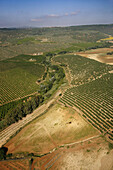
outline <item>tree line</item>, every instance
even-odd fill
[[[2,120],[0,125],[0,129],[2,129],[20,120],[27,115],[33,112],[33,110],[34,110],[44,101],[44,97],[41,95],[36,95],[32,97],[29,98],[31,99],[28,99],[25,103],[21,101],[22,102],[18,103],[16,107],[9,109],[7,114],[6,114],[4,119]]]
[[[18,121],[27,115],[31,113],[44,101],[45,97],[50,97],[51,95],[49,94],[45,95],[55,84],[59,84],[60,80],[62,80],[64,78],[65,74],[63,68],[60,67],[55,65],[50,65],[52,72],[49,72],[49,80],[45,81],[45,82],[40,84],[37,95],[32,96],[25,99],[23,99],[10,103],[5,106],[5,105],[1,107],[0,124],[0,128],[1,130],[5,128],[13,123],[17,122]]]

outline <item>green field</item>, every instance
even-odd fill
[[[97,61],[86,58],[80,56],[74,55],[60,55],[62,56],[58,56],[54,58],[54,61],[58,62],[62,64],[64,64],[68,66],[71,74],[71,81],[72,79],[71,84],[74,85],[79,85],[92,81],[96,79],[100,76],[104,74],[109,72],[109,71],[113,69],[113,66],[108,65],[98,62]]]
[[[98,25],[94,26],[78,26],[66,27],[60,28],[62,27],[56,28],[39,28],[19,29],[0,29],[0,60],[2,60],[16,56],[20,54],[31,54],[41,52],[62,51],[60,50],[72,51],[85,50],[85,48],[97,46],[103,46],[104,42],[97,43],[98,40],[108,38],[110,34],[111,35],[113,36],[113,28],[112,30],[113,25]],[[47,39],[47,42],[42,40]]]
[[[63,104],[66,104],[70,106],[79,108],[83,113],[83,115],[91,124],[102,132],[108,134],[109,137],[112,141],[113,139],[113,128],[112,130],[113,124],[113,108],[112,104],[113,100],[113,85],[112,87],[113,81],[113,75],[111,74],[107,74],[101,78],[86,84],[76,87],[71,88],[66,91],[63,96],[60,100]]]
[[[38,86],[36,83],[36,81],[40,78],[41,78],[45,71],[45,67],[43,65],[39,64],[42,60],[43,56],[40,60],[40,58],[38,55],[37,58],[38,61],[35,60],[35,62],[30,62],[29,59],[33,56],[27,56],[23,55],[13,58],[13,60],[7,60],[0,62],[1,69],[0,70],[0,87],[1,87],[0,91],[1,95],[1,99],[0,104],[4,104],[13,100],[18,99],[31,94],[38,91]],[[36,60],[36,55],[35,58]],[[39,61],[38,59],[39,57]]]

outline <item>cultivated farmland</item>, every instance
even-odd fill
[[[81,26],[77,27],[28,29],[0,29],[0,53],[1,51],[0,62],[0,83],[1,87],[0,91],[1,95],[0,102],[0,113],[1,117],[0,126],[1,131],[0,136],[1,140],[0,145],[8,148],[7,159],[11,156],[10,158],[33,158],[33,164],[29,167],[27,159],[26,167],[31,169],[56,169],[73,169],[73,167],[80,169],[95,169],[96,166],[103,168],[103,162],[101,165],[101,160],[104,156],[111,159],[112,155],[111,149],[113,148],[113,92],[113,65],[108,65],[113,63],[113,51],[112,44],[106,41],[110,33],[113,37],[113,25],[103,26]],[[6,169],[10,168],[15,169],[15,165],[17,162],[17,169],[25,169],[23,163],[15,160],[11,161],[7,160],[0,163],[1,167]],[[109,169],[112,165],[112,159],[108,168]],[[105,39],[105,41],[97,41],[101,39]],[[106,142],[104,137],[106,137]]]
[[[112,25],[101,25],[99,26],[82,26],[57,28],[56,27],[52,28],[40,28],[20,29],[0,29],[0,60],[3,60],[7,58],[11,58],[18,55],[23,54],[31,54],[41,52],[59,51],[61,50],[72,51],[85,50],[85,48],[90,47],[98,46],[103,46],[104,42],[99,42],[101,43],[95,42],[101,39],[109,38],[109,34],[113,36],[113,32]]]
[[[104,133],[105,135],[106,133],[109,138],[109,139],[113,140],[113,108],[112,104],[113,100],[113,90],[112,86],[113,82],[113,77],[111,74],[107,74],[109,75],[106,75],[101,78],[86,84],[82,85],[78,87],[74,87],[69,89],[65,92],[63,96],[60,100],[62,103],[73,107],[78,108],[82,111],[81,115],[85,117],[93,126],[100,130],[100,132]]]
[[[29,60],[30,57],[29,56],[25,58],[28,61],[18,61],[18,59],[19,57],[13,59],[13,61],[9,60],[2,62],[0,62],[1,69],[0,76],[0,82],[1,90],[0,88],[1,98],[0,103],[1,105],[16,99],[18,99],[31,94],[37,92],[38,88],[38,86],[36,83],[37,79],[41,78],[45,71],[45,67],[44,66],[39,64],[36,62],[34,63],[33,61],[32,64]],[[21,57],[23,60],[24,56],[23,55],[23,58]]]
[[[4,161],[0,162],[0,170],[4,170],[2,169],[6,170],[10,170],[9,169],[11,170],[13,169],[20,170],[28,170],[29,168],[29,160],[27,159],[20,159],[18,160],[14,160]]]
[[[77,52],[76,54],[84,57],[96,60],[100,62],[108,64],[113,65],[113,48],[97,48],[99,49],[94,49],[83,52],[78,52],[80,53]]]
[[[113,99],[113,73],[112,75],[113,66],[112,66],[97,62],[97,61],[79,56],[70,56],[67,55],[63,56],[59,56],[55,58],[55,61],[63,63],[64,62],[67,66],[71,74],[73,87],[66,90],[63,96],[59,101],[65,105],[71,106],[72,107],[76,109],[78,108],[82,116],[86,118],[89,122],[101,132],[106,135],[108,139],[112,141],[113,139],[113,105],[112,107]]]
[[[72,85],[76,85],[77,86],[88,82],[93,81],[96,79],[97,79],[103,75],[107,73],[113,69],[113,66],[108,65],[98,62],[97,61],[82,57],[83,56],[73,55],[64,55],[56,57],[55,56],[54,61],[55,61],[59,63],[67,65],[67,69],[71,75],[71,83]]]

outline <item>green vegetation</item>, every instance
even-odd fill
[[[113,52],[108,52],[107,55],[113,55]]]
[[[107,42],[106,44],[106,42],[102,43],[92,42],[81,42],[79,43],[73,43],[71,47],[68,48],[64,51],[69,52],[78,52],[87,50],[101,48],[110,47],[111,45],[112,44]]]
[[[113,148],[113,143],[109,143],[109,149],[112,150]]]
[[[19,39],[17,42],[18,45],[29,42],[30,41],[34,41],[36,39],[33,37],[25,37],[27,38]]]
[[[64,104],[65,105],[77,108],[83,113],[82,116],[86,119],[95,127],[101,132],[109,137],[110,140],[113,140],[113,129],[112,131],[113,124],[113,120],[112,122],[113,116],[113,109],[112,105],[113,99],[113,86],[112,88],[113,80],[113,76],[111,72],[109,71],[113,70],[113,66],[111,65],[107,65],[103,63],[98,62],[94,60],[75,55],[59,55],[61,56],[54,57],[54,61],[59,62],[61,66],[65,66],[71,75],[71,84],[74,85],[73,87],[68,89],[60,99],[60,102]]]
[[[16,107],[12,108],[9,109],[7,114],[5,113],[6,114],[4,119],[2,119],[4,120],[0,122],[0,129],[2,129],[13,123],[18,121],[19,120],[23,118],[21,117],[24,117],[28,114],[32,113],[34,109],[36,109],[39,105],[40,104],[43,102],[44,98],[42,96],[36,95],[32,97],[25,102],[19,102],[18,106],[17,104]]]
[[[35,109],[44,101],[44,97],[40,95],[32,95],[34,96],[27,97],[23,99],[9,103],[0,107],[0,130],[4,129],[4,128],[13,123],[16,122],[24,117],[28,114],[32,113],[34,109]]]
[[[88,150],[87,148],[87,152],[90,152],[89,148]]]
[[[1,128],[1,124],[2,124],[4,120],[2,119],[4,119],[6,114],[7,114],[9,110],[14,108],[20,103],[27,102],[25,101],[29,100],[30,97],[34,97],[32,96],[34,95],[23,98],[22,99],[13,101],[9,103],[5,104],[1,106],[0,107],[0,119],[1,123],[0,121],[0,126]],[[2,121],[1,122],[1,120],[2,120]]]
[[[61,80],[63,79],[65,75],[63,70],[64,69],[56,65],[52,65],[51,64],[50,69],[54,71],[49,72],[49,79],[43,83],[40,84],[38,92],[39,92],[39,93],[44,95],[45,94],[51,89],[53,85],[58,84],[60,81]]]
[[[101,132],[108,135],[109,139],[113,140],[113,133],[112,129],[113,125],[113,111],[112,113],[113,108],[112,107],[113,95],[112,90],[113,92],[113,85],[112,87],[113,82],[113,78],[112,74],[106,74],[99,78],[94,81],[81,85],[77,87],[73,87],[69,89],[65,92],[63,96],[60,100],[62,103],[70,106],[79,108],[82,112],[83,114],[81,115],[85,118],[95,127]]]
[[[60,62],[61,64],[65,64],[65,66],[68,66],[72,76],[72,81],[70,82],[74,85],[79,85],[92,81],[96,79],[100,76],[104,74],[113,69],[113,66],[108,65],[98,62],[97,61],[86,58],[76,55],[61,55],[63,56],[58,56],[53,59],[57,62]]]
[[[6,154],[8,150],[9,149],[5,147],[1,147],[0,150],[0,160],[5,160],[6,158]]]
[[[112,76],[109,71],[113,70],[113,66],[103,64],[93,60],[79,56],[75,55],[69,55],[69,53],[75,53],[81,51],[106,47],[110,47],[112,43],[101,41],[100,43],[99,40],[108,38],[111,34],[113,37],[113,25],[97,25],[93,26],[84,26],[57,28],[41,28],[19,29],[0,29],[0,49],[1,53],[0,58],[0,84],[1,88],[0,91],[1,95],[0,102],[0,128],[2,129],[15,122],[21,119],[28,114],[29,114],[44,101],[50,97],[54,92],[61,84],[65,75],[62,66],[70,73],[71,79],[71,83],[74,87],[67,90],[64,95],[60,94],[61,98],[60,101],[65,105],[75,106],[83,111],[83,116],[92,124],[102,132],[106,134],[107,133],[110,139],[113,139],[113,133],[111,129],[109,129],[113,126],[112,117],[112,105],[111,107],[112,99]],[[56,62],[60,63],[60,66],[56,65],[52,65],[51,59]],[[112,55],[112,51],[106,54],[108,55]],[[44,55],[37,55],[42,54]]]
[[[15,62],[15,61],[10,63],[10,61],[6,61],[8,62],[0,62],[0,65],[2,65],[0,75],[1,83],[0,81],[1,91],[1,95],[2,95],[1,99],[0,104],[4,104],[13,100],[18,99],[36,92],[38,90],[38,86],[36,83],[37,79],[42,77],[42,76],[44,73],[45,69],[43,65],[35,64],[36,63],[24,62]]]
[[[111,35],[113,36],[113,28],[112,30],[113,25],[97,25],[93,26],[77,26],[58,28],[40,28],[20,29],[0,29],[0,50],[1,52],[0,59],[10,58],[21,54],[31,54],[41,52],[49,52],[53,51],[57,52],[64,51],[70,52],[68,51],[74,51],[85,50],[85,48],[94,47],[105,46],[105,42],[96,43],[96,41],[100,40],[101,39],[108,38],[110,34]],[[45,39],[48,41],[43,41]]]
[[[60,67],[55,65],[51,65],[50,58],[51,60],[51,54],[49,57],[47,53],[47,62],[45,56],[32,56],[22,55],[15,57],[12,59],[5,60],[0,62],[1,66],[1,88],[2,86],[1,91],[2,96],[1,100],[1,104],[5,103],[6,104],[1,106],[0,109],[0,129],[3,129],[9,125],[21,119],[27,115],[28,114],[32,113],[34,109],[36,109],[39,105],[41,103],[46,99],[50,97],[54,91],[58,88],[61,82],[65,75],[63,70],[64,69]],[[36,85],[37,78],[42,78],[42,80],[40,79],[40,84]],[[47,68],[45,74],[44,71],[44,66]],[[32,58],[32,62],[28,60]],[[6,103],[8,100],[9,103]],[[16,99],[18,101],[14,101]],[[11,100],[13,100],[13,101],[12,103]]]

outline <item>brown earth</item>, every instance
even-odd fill
[[[83,170],[112,170],[113,168],[113,150],[109,151],[108,144],[103,138],[99,137],[98,138],[92,139],[88,141],[79,143],[79,144],[70,145],[69,147],[64,147],[60,148],[52,153],[44,156],[41,158],[36,158],[33,163],[32,168],[32,170],[35,168],[36,169],[42,170],[49,169],[49,168],[52,170]]]
[[[52,96],[53,98],[46,103],[45,103],[39,107],[35,110],[34,109],[33,113],[28,115],[21,120],[20,120],[17,122],[7,127],[7,128],[0,132],[0,147],[6,143],[9,138],[10,140],[10,137],[14,135],[19,129],[23,127],[37,117],[42,115],[51,105],[52,104],[53,104],[58,97],[61,92],[61,90],[59,90]]]
[[[15,170],[13,169],[18,170],[28,170],[29,168],[29,160],[27,159],[21,159],[19,160],[10,160],[6,161],[8,160],[4,161],[1,161],[0,164],[0,170]]]
[[[113,65],[113,55],[107,55],[108,52],[113,52],[113,48],[99,48],[101,49],[88,50],[88,51],[76,53],[77,54],[87,58],[93,59],[100,62],[108,64]]]
[[[26,152],[42,154],[42,153],[46,153],[55,148],[64,144],[70,143],[78,141],[89,138],[93,136],[99,135],[99,132],[96,130],[83,119],[75,110],[71,108],[65,107],[59,104],[57,104],[50,108],[48,112],[35,120],[24,128],[13,138],[4,146],[8,147],[8,153],[13,153]]]

